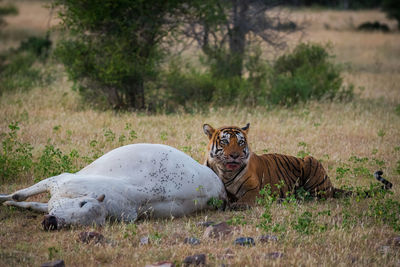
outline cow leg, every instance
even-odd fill
[[[0,195],[0,203],[7,201],[23,201],[29,197],[35,195],[48,191],[48,186],[49,188],[50,183],[52,183],[57,176],[55,177],[48,178],[39,182],[34,185],[24,189],[19,190],[11,194],[7,195]]]
[[[31,209],[34,211],[47,213],[48,211],[48,205],[47,203],[33,202],[21,202],[11,201],[7,201],[2,204],[8,206],[13,206],[22,208]]]

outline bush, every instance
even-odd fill
[[[189,102],[207,103],[211,101],[216,88],[215,82],[212,77],[209,73],[202,73],[193,68],[189,67],[187,72],[182,72],[179,66],[181,64],[172,63],[169,68],[169,70],[164,77],[166,86],[167,86],[170,99],[180,105],[184,105]]]
[[[146,102],[154,103],[153,108],[162,106],[171,112],[177,105],[184,106],[185,110],[189,110],[193,107],[200,107],[210,103],[218,103],[218,105],[226,106],[239,104],[252,106],[261,105],[265,105],[267,93],[268,83],[267,78],[270,70],[267,64],[261,60],[261,50],[256,48],[246,55],[245,68],[248,74],[247,78],[225,75],[229,70],[229,66],[216,66],[214,61],[204,60],[201,62],[207,67],[204,72],[199,68],[195,68],[187,64],[182,64],[181,59],[176,59],[172,60],[168,67],[166,72],[162,75],[162,82],[154,85],[155,89],[153,93],[149,94],[152,98]],[[161,95],[159,88],[165,89]]]
[[[269,97],[269,101],[273,104],[279,104],[289,106],[301,102],[305,102],[312,99],[320,100],[321,99],[348,98],[352,98],[352,85],[346,90],[342,85],[342,79],[340,75],[341,70],[339,66],[331,62],[333,56],[328,53],[328,47],[324,47],[316,44],[303,44],[297,46],[292,53],[279,57],[273,66],[270,79],[271,87]]]
[[[33,146],[29,143],[22,142],[18,132],[20,129],[18,122],[8,124],[9,132],[0,132],[0,140],[1,144],[0,151],[0,183],[7,182],[14,182],[19,179],[35,176],[34,182],[37,182],[48,177],[57,175],[64,172],[75,172],[82,168],[78,161],[80,158],[78,151],[73,150],[68,154],[66,154],[49,142],[41,153],[38,159],[32,156]],[[94,159],[86,157],[89,163]]]
[[[382,5],[382,10],[387,13],[388,18],[392,18],[397,20],[398,24],[398,28],[400,29],[400,1],[396,0],[383,0]]]
[[[218,67],[219,72],[217,76],[215,66],[208,61],[204,62],[206,69],[202,71],[201,69],[182,64],[181,60],[172,60],[166,72],[162,75],[162,81],[157,81],[153,83],[154,90],[147,96],[150,110],[175,111],[177,107],[183,106],[186,111],[191,111],[201,109],[211,103],[216,103],[220,106],[238,105],[251,107],[279,104],[289,106],[302,102],[306,102],[310,100],[350,100],[353,96],[353,86],[346,87],[342,86],[341,67],[331,62],[333,57],[328,51],[328,47],[315,44],[300,44],[290,53],[282,56],[271,66],[264,61],[259,48],[253,47],[246,53],[245,62],[246,77],[230,76],[220,74],[229,70],[229,66]]]
[[[76,163],[76,159],[80,157],[78,152],[76,150],[72,150],[69,154],[65,154],[58,148],[56,148],[52,143],[48,143],[42,153],[37,162],[35,162],[34,169],[35,182],[39,182],[41,180],[49,177],[58,175],[65,172],[74,173],[78,171],[81,167]]]
[[[390,31],[389,26],[388,28],[387,24],[378,22],[379,21],[374,21],[376,22],[367,22],[363,23],[357,27],[358,30],[363,31],[381,31],[386,33]]]
[[[9,132],[5,133],[0,133],[1,144],[0,157],[0,182],[4,182],[14,180],[18,177],[22,175],[27,175],[30,171],[32,167],[33,162],[32,157],[32,153],[33,147],[28,143],[24,143],[19,140],[18,139],[17,133],[19,129],[18,123],[10,123],[9,126]]]
[[[44,83],[41,70],[34,64],[39,61],[44,62],[48,57],[51,46],[51,42],[47,37],[44,38],[40,37],[31,37],[26,40],[21,42],[19,48],[10,50],[0,56],[0,96],[3,92],[17,90],[27,90]]]
[[[100,95],[101,102],[107,100],[114,109],[144,109],[146,105],[147,84],[158,78],[160,63],[164,55],[169,52],[167,48],[172,42],[184,16],[188,16],[198,8],[205,7],[200,2],[180,0],[170,1],[108,0],[102,1],[101,6],[97,1],[83,0],[57,0],[53,3],[61,9],[59,13],[65,35],[63,35],[58,45],[56,55],[65,66],[68,74],[77,89],[92,100],[96,100],[96,95]],[[210,2],[205,5],[216,5]]]
[[[0,95],[6,91],[21,90],[27,90],[40,84],[41,75],[40,74],[40,70],[32,66],[36,60],[36,56],[28,52],[29,53],[20,53],[12,55],[3,56],[1,60],[8,63],[0,63]]]

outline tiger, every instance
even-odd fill
[[[311,156],[306,156],[302,158],[277,153],[258,155],[251,151],[247,141],[247,136],[250,126],[250,122],[244,127],[228,126],[215,129],[209,124],[203,124],[203,132],[208,136],[209,140],[207,147],[206,158],[204,164],[213,170],[223,182],[228,195],[229,202],[242,204],[252,206],[260,196],[259,191],[269,185],[271,192],[281,198],[285,198],[290,192],[295,194],[301,190],[307,192],[311,197],[322,198],[320,197],[329,198],[341,195],[349,195],[353,192],[335,188],[332,183],[320,161]],[[379,171],[375,173],[375,177],[385,185],[385,189],[390,189],[393,185],[381,176],[383,172]]]

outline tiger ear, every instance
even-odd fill
[[[206,135],[207,135],[209,139],[211,139],[213,134],[215,131],[215,129],[211,126],[208,124],[204,124],[203,126],[203,130]]]
[[[248,133],[249,129],[250,123],[247,123],[245,127],[241,128],[246,134]]]

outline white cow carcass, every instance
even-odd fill
[[[103,225],[107,218],[131,222],[144,215],[159,217],[181,216],[210,207],[207,203],[210,199],[226,201],[226,194],[223,184],[215,173],[207,167],[200,164],[184,153],[174,148],[165,145],[155,144],[132,144],[115,149],[107,153],[77,173],[64,173],[44,180],[30,187],[15,192],[9,195],[0,195],[0,202],[4,202],[4,205],[15,206],[48,213],[44,222],[45,228],[59,228],[70,224],[88,225],[92,224]],[[48,203],[30,202],[23,202],[29,197],[46,191],[51,193],[51,197]]]

